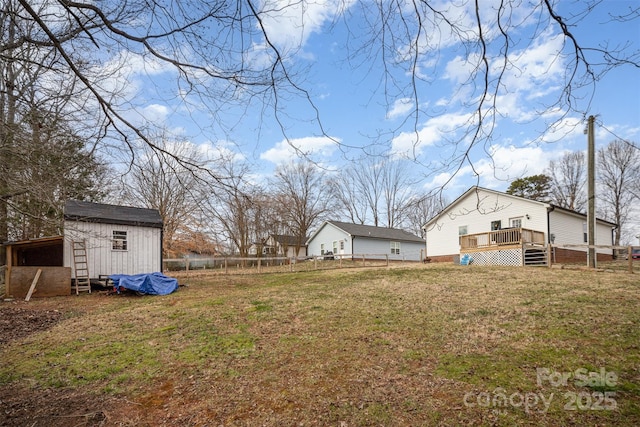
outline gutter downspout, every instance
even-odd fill
[[[556,208],[552,205],[547,206],[547,237],[548,245],[552,245],[551,238],[551,234],[550,213]],[[552,247],[550,252],[549,248],[548,247],[547,253],[547,257],[550,258],[553,256],[554,263],[556,258],[555,256],[555,252]],[[547,259],[548,266],[552,266],[552,261],[551,259]]]
[[[552,243],[551,240],[551,233],[550,214],[553,210],[554,212],[555,207],[552,205],[551,205],[547,207],[547,237],[548,243]]]

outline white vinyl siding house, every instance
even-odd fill
[[[159,272],[162,270],[162,220],[157,210],[74,201],[68,201],[65,207],[64,236],[64,266],[73,266],[71,242],[85,240],[87,249],[87,261],[90,277],[97,278],[101,275],[124,274],[135,274]]]
[[[403,230],[333,221],[325,221],[307,242],[308,254],[312,256],[319,256],[331,251],[334,255],[381,256],[388,256],[390,260],[420,261],[424,254],[424,240],[421,238]]]
[[[461,254],[461,243],[465,236],[473,236],[478,235],[478,239],[496,235],[491,231],[515,229],[514,233],[527,233],[535,236],[535,242],[522,242],[544,247],[549,243],[557,245],[584,245],[584,224],[586,224],[586,215],[543,202],[527,199],[497,191],[473,186],[427,223],[424,228],[426,237],[427,255],[435,261],[453,260]],[[617,225],[601,220],[596,221],[596,245],[612,245],[612,231]],[[612,255],[612,249],[600,248],[597,253],[605,255]],[[570,251],[586,252],[586,248],[571,248]],[[486,241],[487,245],[500,242]],[[492,248],[483,248],[486,252]],[[521,252],[526,249],[522,247]]]
[[[306,238],[302,238],[298,239],[296,236],[288,235],[279,235],[271,234],[266,240],[263,246],[262,252],[264,256],[293,257],[302,257],[306,256]],[[296,254],[296,245],[299,248]]]
[[[475,191],[475,187],[465,193],[425,225],[427,250],[427,256],[432,257],[457,255],[461,252],[458,236],[466,234],[473,234],[486,232],[491,230],[492,223],[500,222],[502,228],[508,228],[512,218],[520,218],[522,228],[547,232],[547,209],[544,203],[513,196],[507,194],[479,188]]]

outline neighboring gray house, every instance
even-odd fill
[[[89,276],[97,279],[100,275],[153,273],[162,271],[162,237],[163,222],[158,210],[70,200],[66,202],[64,210],[64,266],[73,266],[72,242],[86,240]]]
[[[346,255],[378,257],[388,255],[390,260],[396,260],[419,261],[423,259],[425,248],[425,243],[423,239],[403,230],[397,229],[355,224],[336,221],[325,221],[307,241],[307,252],[309,256],[319,256],[331,252],[335,255]]]

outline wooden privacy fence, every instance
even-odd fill
[[[221,257],[199,258],[185,258],[163,259],[163,265],[164,271],[185,271],[206,270],[223,274],[275,272],[311,271],[315,270],[360,267],[389,267],[391,262],[388,254],[340,254],[338,255],[331,255],[304,257]]]

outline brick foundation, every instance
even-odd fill
[[[454,257],[455,257],[459,258],[460,254],[454,254],[450,255],[430,256],[427,257],[430,258],[430,262],[454,262]]]
[[[587,252],[563,248],[553,248],[555,256],[552,255],[552,261],[559,264],[564,263],[581,263],[586,264],[587,260]],[[612,254],[608,254],[596,253],[597,261],[612,261],[613,259]]]

